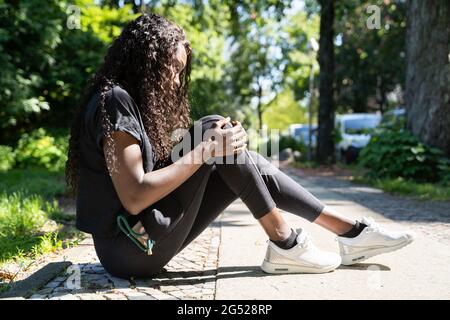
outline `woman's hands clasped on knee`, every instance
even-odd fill
[[[207,130],[204,135],[204,141],[207,145],[205,151],[211,155],[211,157],[221,157],[238,154],[245,150],[247,146],[247,133],[239,121],[230,121],[230,117],[218,121],[213,124],[212,128]],[[232,127],[226,127],[227,123]]]

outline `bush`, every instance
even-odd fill
[[[306,151],[306,147],[304,143],[290,136],[281,136],[280,140],[279,141],[279,146],[280,150],[287,149],[285,148],[290,148],[294,151],[298,151],[302,153],[303,155]]]
[[[281,135],[278,141],[278,151],[281,151],[287,148],[291,148],[293,152],[294,151],[298,151],[303,155],[307,154],[306,153],[307,148],[304,143],[301,142],[290,136],[287,136]],[[267,155],[271,156],[275,153],[271,150],[272,144],[272,140],[270,140],[266,143],[264,143],[264,146],[260,145],[261,149],[267,148]]]
[[[0,145],[0,172],[8,171],[10,169],[14,166],[15,162],[15,156],[12,148],[8,146]]]
[[[358,159],[359,164],[369,169],[368,174],[369,178],[393,178],[400,177],[420,182],[431,182],[444,181],[450,177],[450,162],[439,149],[429,147],[421,143],[410,131],[397,128],[386,129],[374,133],[369,143],[361,152]]]
[[[22,136],[18,142],[18,145],[16,151],[16,160],[19,167],[25,167],[32,166],[43,167],[50,171],[59,171],[64,168],[67,157],[67,150],[68,142],[67,137],[55,137],[48,135],[46,131],[42,128],[38,129],[29,134],[27,133]]]
[[[279,140],[278,143],[279,151],[281,151],[288,148],[292,149],[292,151],[299,151],[303,156],[306,152],[306,145],[302,142],[290,136],[288,136],[282,135]]]
[[[440,162],[438,167],[439,171],[440,181],[444,186],[446,186],[450,187],[450,160],[446,158],[443,158]]]

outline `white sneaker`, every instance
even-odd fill
[[[267,240],[268,246],[266,254],[263,262],[261,268],[264,272],[269,273],[281,274],[286,273],[324,273],[332,271],[341,264],[341,257],[335,253],[319,250],[312,242],[308,234],[302,229],[300,228],[296,230],[298,234],[297,239],[297,243],[293,248],[285,250],[278,247],[276,244],[269,240]]]
[[[373,256],[394,251],[399,249],[411,243],[415,238],[415,233],[410,231],[397,232],[389,231],[375,223],[373,219],[364,217],[361,222],[368,226],[355,238],[337,237],[339,245],[343,265],[351,265],[365,260]]]

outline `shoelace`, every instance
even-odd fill
[[[387,230],[385,228],[381,226],[372,219],[374,218],[368,217],[370,218],[366,218],[369,233],[370,232],[378,232],[383,234],[387,233]]]
[[[306,249],[311,248],[315,245],[314,244],[308,234],[304,231],[303,231],[300,237],[300,241],[299,243],[301,247]]]
[[[302,236],[301,234],[300,241],[296,243],[305,249],[309,248],[313,248],[315,246],[308,234],[304,231],[302,231]],[[268,245],[271,239],[267,239],[266,242]],[[299,238],[296,239],[299,240]]]

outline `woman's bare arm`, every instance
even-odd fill
[[[220,156],[228,154],[241,152],[246,146],[245,142],[246,134],[242,134],[243,128],[239,124],[240,128],[235,127],[228,129],[220,129],[223,136],[228,135],[232,132],[238,139],[238,148],[234,150],[234,143],[231,148],[222,147],[219,153],[216,148],[219,142],[210,140],[202,142],[196,147],[177,161],[170,165],[164,168],[145,173],[143,169],[143,165],[142,154],[139,146],[139,142],[133,137],[125,132],[117,131],[113,133],[115,162],[115,166],[116,170],[110,170],[113,183],[120,200],[127,211],[132,214],[137,214],[147,207],[151,205],[167,195],[179,186],[198,170],[202,164],[212,156]],[[229,121],[227,119],[218,121],[220,128]],[[107,155],[107,144],[104,144],[104,151]]]

